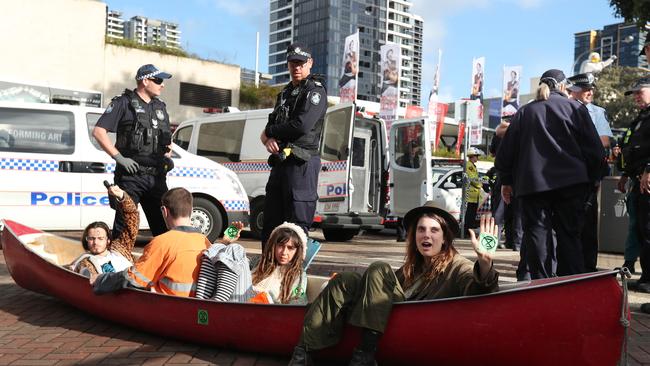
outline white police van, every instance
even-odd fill
[[[326,240],[340,241],[349,240],[362,229],[382,229],[383,218],[386,214],[388,197],[386,132],[383,121],[356,113],[356,106],[352,103],[345,103],[327,109],[321,141],[321,158],[322,166],[319,178],[317,210],[313,224],[322,228]],[[172,138],[174,143],[193,153],[216,161],[236,172],[248,193],[251,206],[250,228],[255,233],[262,233],[265,188],[271,168],[267,163],[268,153],[260,141],[260,135],[266,124],[272,109],[250,111],[218,114],[184,121],[177,128]]]
[[[0,218],[11,219],[36,228],[47,230],[81,230],[92,221],[104,221],[112,225],[115,212],[108,206],[108,198],[102,182],[106,180],[112,182],[115,163],[99,146],[91,135],[92,129],[103,112],[100,108],[38,103],[0,102],[0,214]],[[195,206],[192,213],[192,223],[212,240],[217,238],[229,222],[237,220],[248,222],[249,202],[245,191],[236,174],[211,160],[191,154],[177,146],[173,146],[172,157],[176,167],[167,174],[168,187],[184,187],[193,193]],[[141,228],[148,228],[145,215],[141,213]]]

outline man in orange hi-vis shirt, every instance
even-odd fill
[[[143,254],[132,267],[124,271],[91,276],[90,282],[96,295],[112,292],[122,288],[129,287],[152,289],[156,292],[170,295],[183,296],[194,296],[198,275],[201,252],[211,245],[210,241],[197,229],[191,226],[190,217],[193,205],[192,194],[183,188],[174,188],[163,195],[161,205],[162,214],[169,231],[154,238],[144,249]]]

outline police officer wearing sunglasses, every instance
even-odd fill
[[[171,134],[169,118],[165,103],[158,98],[164,87],[164,80],[171,78],[171,75],[160,70],[151,64],[140,66],[136,74],[137,87],[133,90],[126,89],[122,95],[114,97],[112,101],[98,121],[93,131],[93,135],[103,150],[116,161],[114,182],[130,195],[136,204],[141,204],[153,235],[158,235],[167,231],[162,215],[159,209],[162,195],[167,191],[166,174],[174,166],[170,156]],[[112,234],[113,238],[118,237],[124,227],[123,214],[117,209]],[[116,132],[117,136],[115,144],[109,139],[108,132]]]
[[[324,117],[327,107],[327,93],[320,75],[312,74],[313,59],[310,51],[305,45],[295,42],[287,48],[287,65],[291,80],[278,95],[274,110],[269,116],[268,122],[260,138],[270,155],[268,162],[272,168],[266,187],[263,228],[262,233],[262,248],[264,246],[274,228],[285,221],[295,223],[307,233],[312,223],[316,207],[318,174],[321,168],[319,152],[319,146]]]

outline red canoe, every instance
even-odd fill
[[[614,270],[597,273],[521,283],[493,294],[460,298],[400,303],[394,307],[386,332],[382,338],[377,357],[381,364],[422,365],[615,365],[619,359],[624,338],[624,327],[621,323],[621,310],[628,308]],[[81,244],[6,220],[1,240],[8,270],[17,284],[27,289],[56,297],[82,310],[102,318],[166,337],[238,350],[289,356],[298,340],[305,306],[225,303],[170,296],[132,289],[122,290],[112,295],[94,296],[87,279],[53,263],[65,259],[59,253]],[[343,341],[336,347],[324,351],[318,356],[335,360],[347,360],[359,338],[359,330],[348,326]]]

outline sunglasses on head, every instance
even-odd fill
[[[157,84],[157,85],[161,85],[164,81],[164,79],[160,78],[152,78],[148,79],[150,80]]]

